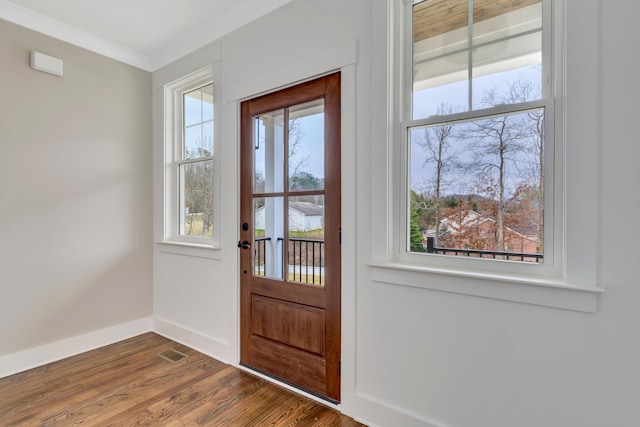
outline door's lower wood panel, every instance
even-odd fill
[[[323,309],[303,305],[258,295],[252,295],[251,312],[251,320],[252,334],[266,338],[324,357],[325,353],[325,314]]]
[[[326,395],[326,361],[322,358],[254,335],[250,340],[249,346],[241,361],[245,365],[258,370],[309,391],[324,396]]]

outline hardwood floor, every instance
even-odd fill
[[[0,426],[70,426],[82,424],[88,426],[288,426],[330,426],[353,427],[362,425],[334,410],[155,334],[149,333],[8,377],[0,379]],[[157,354],[172,348],[189,356],[173,364]]]

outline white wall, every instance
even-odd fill
[[[640,180],[637,164],[640,152],[633,122],[639,111],[637,104],[640,87],[636,76],[640,58],[633,53],[640,33],[634,21],[640,10],[634,1],[602,2],[568,0],[567,104],[571,114],[585,104],[597,107],[594,127],[590,117],[573,117],[566,132],[574,145],[583,128],[595,127],[598,133],[598,159],[592,185],[588,183],[571,197],[596,198],[597,228],[583,230],[597,247],[597,283],[605,289],[597,313],[585,313],[381,283],[366,280],[367,268],[362,266],[371,254],[364,249],[369,242],[364,231],[358,237],[363,249],[358,265],[361,271],[357,292],[356,379],[363,417],[368,415],[382,425],[410,425],[397,422],[400,413],[410,416],[416,425],[503,427],[566,426],[629,426],[638,424],[637,406],[640,346],[637,336],[640,314],[635,305],[640,298],[640,289],[635,269],[637,244],[640,234],[628,221],[640,207],[639,193],[635,187]],[[447,281],[451,285],[474,284],[471,279],[426,275],[422,280]],[[597,53],[595,68],[582,68],[577,61]],[[581,221],[580,212],[571,212],[566,221],[572,224]],[[596,26],[585,26],[595,6]],[[597,85],[582,87],[595,72]],[[374,211],[370,230],[380,223]],[[382,142],[376,139],[375,144],[383,150]],[[379,183],[380,179],[374,174],[371,179]],[[399,412],[383,411],[384,406]],[[359,190],[367,186],[359,181]],[[374,206],[379,201],[373,193]]]
[[[0,375],[6,374],[14,360],[1,357],[32,350],[52,343],[148,318],[152,315],[152,237],[151,112],[150,94],[151,74],[4,21],[0,21],[0,323]],[[29,66],[29,50],[36,50],[64,60],[64,78],[31,70]],[[73,352],[73,345],[53,354],[39,349],[35,364]]]
[[[380,220],[377,210],[386,182],[372,165],[371,151],[386,150],[385,134],[375,124],[386,122],[386,62],[379,49],[386,49],[386,22],[384,2],[360,0],[298,0],[154,74],[155,216],[157,234],[161,210],[158,198],[161,193],[161,122],[159,117],[161,85],[220,58],[222,68],[223,128],[223,247],[214,260],[167,253],[163,245],[155,248],[154,308],[160,330],[233,363],[238,363],[238,264],[237,260],[238,210],[238,98],[272,88],[323,70],[319,56],[354,40],[358,48],[355,67],[343,90],[354,97],[342,110],[356,125],[346,131],[344,168],[358,180],[347,183],[343,214],[344,238],[343,287],[343,411],[373,425],[392,426],[510,427],[557,426],[625,426],[637,424],[637,389],[640,379],[638,334],[640,289],[634,267],[638,235],[633,216],[639,207],[637,161],[640,151],[633,122],[637,120],[640,91],[636,76],[640,60],[635,53],[640,33],[633,19],[640,15],[640,7],[632,0],[599,3],[569,0],[568,86],[580,87],[584,73],[597,72],[598,87],[580,96],[600,106],[597,119],[599,160],[595,172],[596,189],[586,188],[582,197],[598,197],[598,229],[589,231],[598,247],[597,283],[606,289],[596,313],[587,313],[374,282],[366,264],[385,250],[371,247],[371,234]],[[583,16],[595,3],[598,7],[595,37],[575,38]],[[571,57],[586,52],[601,52],[595,71],[572,66]],[[581,124],[573,121],[567,134],[577,134]],[[453,284],[472,280],[454,277]],[[567,222],[581,219],[572,213]]]

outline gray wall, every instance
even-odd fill
[[[152,266],[151,74],[4,21],[0,20],[0,323],[0,356],[150,316],[152,312]],[[30,49],[64,59],[64,78],[31,70],[29,66]]]

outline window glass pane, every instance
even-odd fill
[[[204,156],[205,146],[203,138],[203,126],[199,124],[184,129],[184,159],[191,159],[200,157]]]
[[[254,270],[253,274],[255,275],[278,279],[284,279],[283,271],[284,261],[283,257],[284,249],[284,197],[259,197],[254,199],[254,241],[252,247],[253,248]]]
[[[468,106],[469,47],[468,0],[427,0],[413,6],[413,119],[418,119],[434,115],[439,106],[444,103],[466,110]]]
[[[283,192],[284,186],[284,110],[279,110],[274,112],[262,114],[254,119],[254,145],[255,149],[254,158],[254,171],[255,175],[254,186],[254,191],[258,193],[267,192]]]
[[[473,109],[490,107],[499,104],[509,104],[541,99],[542,59],[542,9],[540,0],[530,0],[526,2],[506,2],[485,4],[481,2],[474,2],[473,51]]]
[[[474,0],[473,19],[473,45],[477,46],[498,40],[533,32],[540,32],[542,25],[542,0],[509,0],[505,1],[487,0]]]
[[[444,74],[423,80],[418,81],[414,84],[413,103],[413,119],[419,119],[442,114],[442,106],[446,106],[456,112],[468,111],[469,87],[467,76],[467,71],[463,70],[450,74]],[[422,65],[425,69],[431,66],[438,68],[438,63],[448,62],[450,58],[446,57]],[[466,52],[461,59],[466,61],[467,57]]]
[[[513,104],[541,99],[541,66],[534,65],[525,67],[502,71],[492,74],[475,78],[473,84],[474,97],[473,98],[473,108],[477,109],[493,107],[502,104]]]
[[[442,254],[540,262],[543,254],[544,172],[544,108],[529,111],[455,123],[414,128],[409,131],[409,181],[407,250],[411,252],[432,252]],[[524,253],[518,256],[500,254],[496,252]]]
[[[181,235],[190,236],[204,236],[211,237],[213,231],[212,227],[213,223],[213,160],[204,161],[180,165],[180,222],[179,227]]]
[[[202,96],[200,88],[192,91],[185,93],[183,98],[184,102],[184,126],[188,126],[202,121]]]
[[[289,235],[288,250],[288,272],[290,281],[322,286],[324,285],[324,196],[319,195],[315,196],[289,197],[288,224]]]
[[[191,159],[213,155],[213,85],[210,84],[183,94],[184,103],[183,107],[184,113],[184,148],[183,159]]]
[[[289,191],[319,190],[324,188],[324,100],[322,99],[289,108],[289,132],[288,149]]]
[[[209,84],[202,88],[202,102],[203,100],[202,106],[203,110],[202,117],[202,121],[213,120],[214,116],[213,91],[213,84]]]
[[[212,121],[203,123],[203,133],[202,156],[208,156],[213,155],[214,148],[213,139],[214,125]]]

